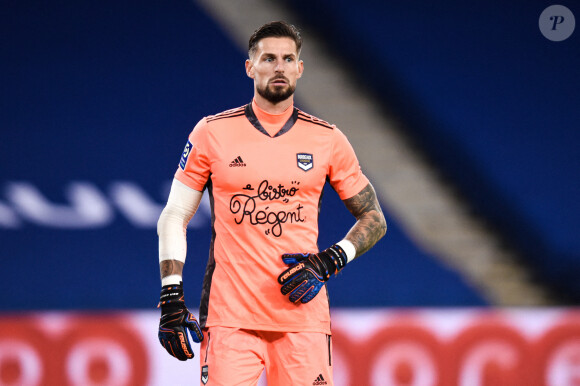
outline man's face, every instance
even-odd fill
[[[303,70],[303,63],[298,59],[298,55],[295,43],[291,38],[283,37],[279,38],[275,37],[263,38],[258,42],[256,51],[252,58],[246,60],[246,71],[249,77],[254,79],[256,92],[271,103],[275,104],[291,97],[295,91],[297,79],[301,77]]]

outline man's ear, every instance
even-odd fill
[[[248,58],[245,62],[245,67],[247,76],[252,79],[254,79],[254,71],[253,62],[249,59]]]
[[[296,78],[301,78],[302,75],[304,70],[304,64],[302,60],[299,60],[298,65],[298,77]]]

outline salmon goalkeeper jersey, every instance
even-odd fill
[[[271,115],[260,109],[254,101],[248,105],[203,118],[191,132],[175,176],[179,181],[198,191],[208,190],[212,214],[212,237],[200,304],[200,320],[202,327],[220,326],[269,331],[330,333],[329,301],[325,285],[311,302],[294,304],[281,294],[277,278],[287,267],[280,258],[283,253],[317,253],[319,206],[324,185],[328,180],[342,200],[355,196],[368,184],[352,148],[344,134],[337,127],[293,107],[278,115]]]

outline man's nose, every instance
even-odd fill
[[[279,62],[278,61],[275,67],[275,71],[278,72],[283,72],[284,70],[283,63]]]

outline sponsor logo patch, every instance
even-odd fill
[[[229,167],[246,167],[246,164],[241,157],[242,156],[239,156],[233,160],[229,165]]]
[[[314,386],[314,385],[318,386],[319,385],[327,385],[327,382],[322,375],[321,373],[315,380],[312,385]]]
[[[184,149],[180,160],[179,165],[182,170],[185,170],[185,167],[192,148],[192,143],[188,140],[186,145]]]
[[[305,171],[307,171],[313,168],[313,155],[308,153],[297,153],[297,166],[301,169]]]

